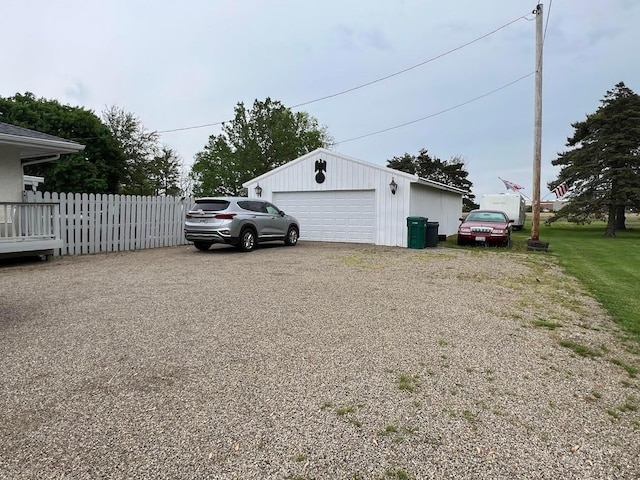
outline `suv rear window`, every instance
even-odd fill
[[[206,211],[221,211],[227,209],[230,203],[229,201],[219,200],[220,201],[213,200],[215,201],[208,201],[196,202],[191,209],[193,211],[201,210]]]

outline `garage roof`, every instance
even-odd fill
[[[258,177],[252,179],[244,183],[243,187],[247,188],[251,184],[271,176],[293,165],[319,153],[339,157],[347,161],[358,163],[370,168],[380,170],[399,177],[407,178],[413,183],[424,185],[433,188],[460,194],[468,193],[461,189],[438,182],[427,179],[421,178],[415,175],[368,162],[363,161],[346,155],[323,148],[319,148],[292,161],[278,167]]]

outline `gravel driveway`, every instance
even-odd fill
[[[246,255],[225,247],[202,252],[186,247],[54,259],[50,262],[0,265],[0,479],[176,478],[247,479],[600,478],[640,478],[640,383],[632,368],[640,365],[639,344],[624,339],[596,302],[589,297],[547,257],[496,252],[492,250],[410,249],[301,242],[296,248],[264,247]]]

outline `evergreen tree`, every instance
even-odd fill
[[[573,123],[574,135],[566,140],[569,150],[559,154],[552,164],[561,167],[558,179],[548,185],[552,189],[564,182],[571,186],[569,201],[549,222],[564,218],[572,222],[583,223],[595,219],[607,219],[606,236],[613,237],[616,230],[625,229],[625,209],[640,208],[640,97],[621,82],[607,92],[596,112],[587,115],[585,120]]]

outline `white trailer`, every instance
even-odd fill
[[[489,210],[497,210],[505,212],[513,222],[513,230],[520,230],[524,227],[526,211],[525,200],[521,195],[517,194],[502,193],[500,194],[488,194],[482,195],[480,203],[480,209]]]

